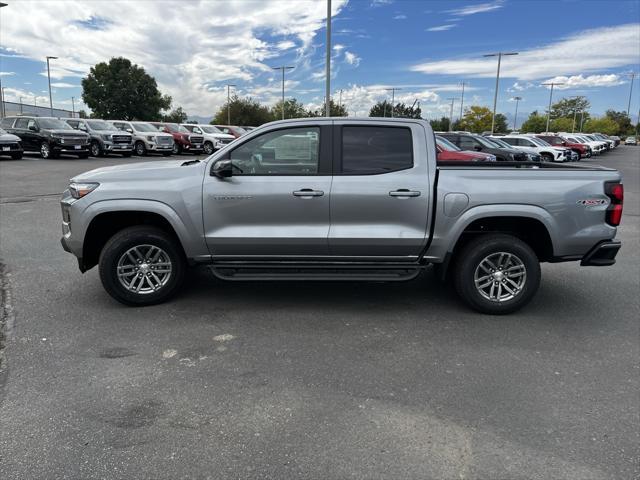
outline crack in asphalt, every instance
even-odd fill
[[[12,297],[8,267],[0,259],[0,387],[3,386],[6,380],[6,358],[4,353],[7,341],[11,331],[13,323],[14,315],[12,303]]]

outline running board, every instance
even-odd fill
[[[304,281],[407,281],[416,278],[424,267],[416,265],[394,265],[366,264],[318,265],[301,264],[297,265],[285,264],[267,264],[223,265],[217,264],[210,267],[213,275],[219,279],[229,281],[281,281],[285,280]]]

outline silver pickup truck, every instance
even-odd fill
[[[582,265],[612,266],[621,243],[613,239],[622,214],[623,192],[620,174],[615,170],[594,166],[517,162],[465,162],[437,163],[434,134],[427,121],[404,119],[315,118],[274,122],[262,126],[204,160],[160,161],[100,168],[74,177],[62,197],[62,247],[76,256],[82,273],[98,264],[102,285],[116,300],[129,305],[151,305],[166,300],[177,292],[190,265],[209,264],[214,275],[226,280],[356,280],[394,281],[414,279],[426,268],[435,264],[443,279],[450,276],[460,297],[480,313],[501,314],[515,311],[531,300],[540,285],[540,262],[580,261]]]

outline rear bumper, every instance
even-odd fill
[[[581,260],[581,266],[609,266],[615,264],[615,258],[621,246],[621,242],[614,240],[607,240],[599,243],[590,250]]]

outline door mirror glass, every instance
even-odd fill
[[[225,160],[221,160],[214,163],[211,169],[211,175],[220,178],[227,178],[232,176],[234,167],[231,160],[227,159]]]

